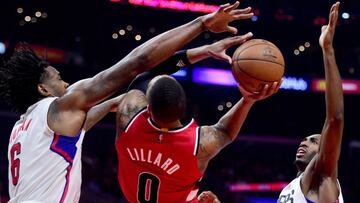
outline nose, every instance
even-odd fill
[[[307,147],[307,143],[306,145],[307,141],[308,140],[305,140],[301,141],[301,142],[299,146],[300,147]]]
[[[65,83],[64,86],[66,88],[70,87],[69,86],[69,83],[65,82],[63,83]]]

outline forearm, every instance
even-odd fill
[[[116,108],[124,96],[125,95],[121,95],[121,96],[108,100],[102,103],[95,106],[88,111],[85,122],[84,126],[84,130],[87,131],[91,128],[104,117],[115,108]]]
[[[251,108],[254,103],[255,102],[251,100],[247,100],[243,98],[235,104],[219,121],[215,126],[218,130],[222,131],[232,140],[234,140],[237,136]]]
[[[341,143],[343,131],[344,120],[343,116],[344,112],[343,95],[342,84],[341,79],[336,62],[334,51],[331,47],[331,49],[323,50],[323,55],[325,72],[326,84],[326,118],[322,133],[322,137],[320,143],[319,157],[320,163],[320,167],[323,175],[330,176],[334,176],[336,173],[336,168],[338,159],[339,159],[341,147]]]
[[[338,68],[335,57],[334,49],[332,48],[326,48],[328,49],[323,49],[323,58],[325,71],[326,85],[326,115],[328,119],[342,119],[344,111],[342,83]]]
[[[209,45],[205,45],[200,47],[194,48],[187,50],[187,55],[188,61],[192,64],[193,64],[200,61],[210,57],[211,56],[208,51],[208,49]]]

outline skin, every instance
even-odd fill
[[[337,67],[333,45],[333,38],[335,31],[339,7],[339,2],[333,4],[330,10],[328,25],[322,27],[319,43],[322,49],[323,55],[325,75],[326,85],[325,95],[326,101],[326,119],[321,134],[317,134],[306,137],[301,143],[297,151],[295,163],[298,168],[299,175],[302,174],[301,181],[301,186],[303,194],[309,199],[318,203],[324,203],[335,202],[339,195],[339,190],[337,182],[338,161],[340,156],[342,135],[343,135],[344,117],[344,112],[343,93],[340,75]]]
[[[198,197],[198,202],[201,203],[220,203],[220,202],[216,195],[210,191],[205,191],[201,193]]]
[[[50,66],[45,69],[45,79],[38,86],[39,93],[45,97],[56,96],[57,98],[51,104],[49,108],[47,121],[50,128],[60,134],[67,136],[75,136],[79,133],[87,119],[87,114],[90,109],[107,98],[127,84],[137,75],[154,67],[166,59],[202,32],[206,30],[216,33],[226,32],[237,33],[237,29],[228,25],[231,22],[235,20],[247,19],[252,17],[251,8],[237,9],[239,2],[235,2],[237,3],[222,5],[218,11],[199,17],[189,23],[183,25],[159,35],[151,39],[135,49],[120,61],[111,67],[90,78],[82,80],[70,86],[65,82],[61,80],[59,72],[54,68]]]

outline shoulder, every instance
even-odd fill
[[[125,97],[122,102],[118,105],[116,118],[117,122],[117,129],[119,132],[124,130],[133,117],[140,111],[145,108],[148,104],[146,97],[144,93],[138,90],[132,90],[127,93],[126,93]]]
[[[148,103],[145,95],[142,91],[136,90],[132,90],[127,93],[126,92],[125,99],[120,104],[120,112],[122,112],[125,110],[133,112],[134,110],[136,114],[136,112],[144,108]],[[122,109],[123,111],[121,111]]]

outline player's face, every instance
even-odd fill
[[[45,77],[42,83],[48,93],[52,96],[60,97],[65,94],[66,89],[69,85],[69,84],[62,80],[62,79],[59,72],[53,67],[51,66],[49,66],[45,68]]]
[[[318,152],[319,148],[320,141],[321,135],[319,134],[315,134],[304,138],[304,139],[300,144],[298,150],[297,148],[295,164],[300,162],[303,164],[307,165]]]

